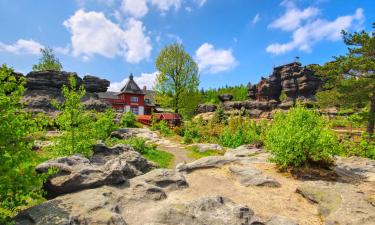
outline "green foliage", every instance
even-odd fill
[[[189,157],[194,159],[198,159],[209,156],[219,156],[224,154],[224,152],[223,151],[211,150],[206,151],[202,152],[200,152],[196,146],[192,146],[194,147],[186,148],[191,152],[188,155]]]
[[[244,85],[240,85],[236,86],[228,87],[224,87],[216,89],[201,90],[200,92],[201,98],[201,103],[212,104],[219,104],[220,102],[219,98],[217,97],[221,94],[229,94],[233,95],[233,100],[236,101],[243,101],[248,99],[247,94],[248,91],[246,86]]]
[[[224,111],[224,109],[222,105],[221,106],[220,104],[215,112],[214,117],[213,119],[215,123],[225,123],[223,124],[227,123],[227,117]]]
[[[99,140],[104,140],[113,131],[117,128],[114,122],[114,113],[112,109],[107,110],[105,113],[98,113],[85,111],[85,108],[81,101],[82,97],[86,94],[83,85],[77,89],[75,79],[72,75],[69,79],[70,83],[70,87],[64,86],[62,90],[65,100],[61,105],[54,101],[54,104],[61,112],[56,119],[56,123],[63,132],[63,135],[59,136],[55,141],[55,144],[51,150],[51,154],[54,156],[64,156],[79,153],[88,157],[92,154],[91,147]]]
[[[155,88],[156,93],[155,100],[163,107],[173,109],[176,113],[180,113],[185,117],[190,117],[193,113],[199,101],[199,90],[198,92],[199,80],[198,67],[196,62],[191,57],[188,53],[186,53],[182,45],[176,43],[164,47],[159,54],[156,61],[156,67],[160,73],[157,76]]]
[[[38,119],[33,117],[24,111],[23,106],[20,102],[24,91],[25,80],[22,78],[17,79],[13,74],[13,70],[2,64],[0,71],[0,165],[0,224],[7,222],[12,217],[21,209],[24,207],[35,204],[42,200],[42,191],[43,177],[35,173],[35,165],[39,162],[36,153],[32,151],[32,146],[33,140],[28,136],[32,133],[40,130],[40,124]]]
[[[285,91],[282,90],[280,96],[279,95],[279,100],[282,101],[286,100],[287,96],[285,92]]]
[[[339,144],[336,134],[327,126],[328,122],[313,110],[307,109],[301,106],[293,107],[286,115],[280,112],[275,115],[272,125],[267,131],[265,139],[266,148],[273,154],[272,161],[278,164],[281,168],[306,166],[310,163],[315,162],[329,163],[331,160],[331,156],[337,152]]]
[[[341,143],[341,150],[342,150],[341,154],[345,156],[357,156],[370,158],[375,160],[375,136],[367,133],[362,133],[361,137],[359,141],[354,141],[350,139],[343,139]]]
[[[352,34],[343,31],[343,38],[344,42],[348,47],[348,52],[346,55],[334,57],[334,61],[329,62],[321,66],[314,66],[313,68],[319,76],[320,75],[325,82],[324,86],[325,90],[317,94],[318,103],[321,107],[336,106],[344,108],[350,108],[356,110],[369,106],[367,132],[373,133],[375,120],[375,62],[374,58],[375,52],[375,37],[364,31],[358,33],[356,32]]]
[[[228,122],[228,126],[225,126],[219,136],[219,141],[223,146],[228,147],[235,148],[242,145],[247,144],[252,144],[261,143],[261,132],[264,130],[259,126],[252,120],[246,119],[240,116],[235,117],[231,115]]]
[[[49,70],[56,71],[60,71],[62,70],[62,66],[59,60],[55,55],[53,51],[53,49],[47,47],[47,48],[40,49],[41,54],[42,52],[42,56],[39,60],[39,63],[35,65],[32,66],[33,71],[44,71]]]
[[[173,154],[163,151],[156,149],[156,145],[146,144],[146,143],[145,139],[141,138],[133,137],[135,138],[124,139],[120,139],[114,138],[108,139],[105,141],[106,145],[111,146],[115,145],[116,144],[126,144],[131,146],[137,151],[141,154],[147,159],[155,163],[161,168],[168,168],[170,165],[173,159]]]
[[[152,125],[151,130],[157,130],[159,131],[161,135],[166,136],[170,136],[174,133],[173,132],[170,128],[167,122],[168,121],[162,120],[158,122],[153,121]]]
[[[136,122],[136,117],[133,112],[129,111],[127,112],[122,115],[121,122],[121,126],[126,127],[133,128],[138,126],[136,124],[137,120]]]

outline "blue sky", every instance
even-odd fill
[[[375,0],[286,0],[282,1],[272,0],[66,0],[62,1],[40,0],[0,0],[0,61],[25,74],[31,70],[32,65],[38,62],[40,47],[48,46],[54,49],[65,70],[77,72],[81,76],[91,74],[111,80],[111,90],[118,90],[124,83],[131,71],[139,84],[151,87],[156,73],[154,61],[162,47],[172,42],[181,42],[187,51],[197,62],[200,68],[201,87],[206,88],[240,84],[257,83],[261,77],[270,74],[273,66],[289,62],[299,55],[302,64],[321,63],[331,60],[331,56],[345,53],[346,49],[341,40],[340,30],[354,31],[364,29],[371,32],[371,25],[375,20]]]

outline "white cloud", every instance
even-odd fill
[[[126,21],[126,29],[123,29],[118,25],[107,19],[103,13],[91,11],[92,12],[86,12],[83,10],[78,10],[75,14],[63,23],[71,33],[71,44],[74,56],[83,56],[83,59],[87,60],[96,54],[98,54],[108,58],[113,58],[116,56],[122,56],[127,62],[136,63],[149,57],[152,49],[150,42],[150,38],[144,34],[145,28],[140,20],[130,19]]]
[[[127,13],[137,18],[141,18],[147,14],[148,12],[147,0],[123,0],[121,6],[121,8],[122,12]]]
[[[160,11],[165,12],[173,8],[176,10],[177,10],[181,7],[182,1],[183,0],[148,0],[150,1],[152,5],[154,5],[158,7]]]
[[[317,19],[308,22],[303,25],[297,25],[299,26],[293,33],[293,39],[289,42],[282,44],[278,43],[274,43],[270,45],[266,48],[266,51],[273,54],[280,54],[296,49],[303,51],[310,52],[313,44],[320,41],[324,40],[335,41],[340,40],[342,30],[347,30],[362,24],[364,20],[363,8],[358,8],[354,14],[338,17],[334,20],[330,21],[322,19]]]
[[[71,46],[67,45],[64,47],[55,47],[53,48],[55,52],[63,55],[68,55],[70,52],[70,47]]]
[[[231,49],[216,49],[213,45],[208,43],[204,43],[196,50],[195,57],[197,61],[199,67],[201,71],[206,71],[210,73],[217,73],[229,70],[235,67],[238,63],[234,57]]]
[[[319,9],[318,9],[314,7],[309,7],[301,11],[293,5],[287,7],[285,14],[270,24],[269,27],[274,28],[279,28],[286,31],[290,31],[295,29],[298,28],[303,21],[306,20],[316,17],[319,13]]]
[[[40,54],[40,49],[45,47],[43,45],[33,40],[18,39],[16,43],[7,45],[1,42],[0,43],[0,51],[3,51],[8,52],[14,54],[30,54],[35,55]]]
[[[258,12],[253,18],[251,22],[253,26],[254,25],[257,24],[260,20],[260,15]]]
[[[153,88],[153,87],[155,83],[156,77],[158,73],[159,72],[156,72],[152,73],[142,73],[141,76],[135,77],[134,78],[135,82],[137,83],[140,88],[143,88],[145,85],[149,91],[150,90]],[[127,77],[120,82],[113,82],[111,83],[109,88],[108,91],[119,92],[123,86],[127,83],[128,79]]]
[[[126,22],[127,24],[127,29],[124,34],[125,42],[127,46],[127,51],[125,54],[125,60],[131,63],[135,63],[139,62],[144,59],[149,58],[149,57],[151,53],[152,47],[150,43],[150,38],[144,34],[145,30],[145,28],[142,23],[142,22],[134,19],[130,19]]]
[[[195,0],[196,4],[200,7],[201,7],[205,4],[207,0]]]

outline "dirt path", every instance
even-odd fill
[[[170,166],[171,168],[175,168],[179,163],[186,163],[194,161],[194,159],[189,157],[188,154],[189,152],[185,149],[185,145],[181,144],[176,141],[168,139],[162,137],[160,138],[163,140],[156,144],[158,144],[158,149],[161,150],[168,152],[174,155],[174,159],[171,165]]]

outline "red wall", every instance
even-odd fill
[[[119,95],[119,99],[120,99],[124,100],[124,104],[132,106],[144,106],[144,94],[126,94],[124,93]],[[132,103],[131,101],[131,97],[138,97],[138,103]]]

